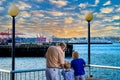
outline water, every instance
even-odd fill
[[[120,56],[120,43],[116,43],[112,44],[91,44],[91,64],[101,65],[114,66],[118,66],[119,68],[120,64],[120,60],[119,62]],[[24,57],[20,58],[15,58],[15,69],[26,69],[41,68],[45,68],[46,64],[45,62],[45,58],[43,57]],[[87,44],[82,44],[80,45],[74,45],[73,48],[74,50],[79,52],[80,53],[80,57],[84,58],[87,64],[88,59]],[[11,70],[11,63],[12,61],[10,57],[0,57],[0,69],[4,69]],[[67,59],[67,60],[71,61],[73,59],[70,57],[65,59]]]
[[[120,66],[120,60],[119,62],[120,56],[120,44],[116,43],[118,44],[92,44],[91,47],[91,64],[101,65],[114,66]],[[40,68],[45,68],[46,64],[45,62],[45,58],[43,57],[23,57],[21,58],[15,58],[15,64],[16,62],[15,67],[17,69],[25,69]],[[87,64],[88,59],[87,48],[87,44],[83,44],[81,45],[74,45],[73,48],[74,50],[79,52],[80,53],[80,57],[84,58]],[[0,68],[2,69],[6,69],[10,70],[11,69],[11,65],[12,59],[9,57],[0,57]],[[71,56],[70,58],[65,58],[70,61],[72,60]]]
[[[120,66],[120,60],[119,62],[120,56],[120,44],[114,44],[116,43],[112,44],[99,44],[95,45],[97,44],[92,44],[91,47],[91,64],[101,65],[114,66]],[[87,48],[88,50],[87,45],[74,45],[74,50],[78,51],[80,53],[80,57],[84,58],[86,61],[87,63],[88,59],[88,56],[86,55],[88,55],[87,53],[88,51],[87,52]]]
[[[41,57],[22,57],[18,58],[19,57],[15,58],[15,69],[27,69],[40,68],[45,68],[46,64],[45,62],[45,58]],[[4,57],[0,58],[0,69],[4,69],[11,70],[12,64],[12,59],[10,57],[2,58]]]

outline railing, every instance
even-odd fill
[[[0,69],[0,80],[10,80],[10,73],[12,73],[8,70],[4,70]]]
[[[45,70],[47,69],[36,69],[22,70],[17,70],[13,71],[5,70],[0,69],[0,80],[13,80],[11,78],[11,74],[14,73],[15,73],[15,80],[46,80],[45,74]],[[120,67],[109,66],[95,65],[90,65],[91,69],[90,68],[91,72],[90,70],[92,76],[96,78],[98,78],[108,80],[120,80],[120,73],[119,75],[120,71]],[[88,71],[86,67],[85,69],[86,71],[86,75]]]
[[[0,80],[12,80],[11,78],[11,74],[14,73],[15,75],[15,79],[14,80],[46,80],[45,74],[45,70],[47,69],[36,69],[22,70],[14,70],[16,71],[2,70],[0,68]]]
[[[91,71],[90,71],[92,76],[98,78],[108,80],[120,80],[120,67],[110,66],[96,65],[90,65],[91,69]]]
[[[15,73],[15,80],[46,80],[45,74],[45,70],[47,69],[33,69],[29,70],[16,70],[12,72]]]

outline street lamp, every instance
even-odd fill
[[[93,17],[92,13],[88,13],[86,17],[85,18],[85,19],[88,23],[88,77],[90,77],[90,22],[93,18]]]
[[[11,52],[12,60],[12,71],[16,70],[15,69],[15,17],[18,15],[19,11],[18,7],[17,7],[14,5],[12,5],[9,10],[8,12],[9,14],[12,18],[12,54]],[[14,80],[14,73],[12,73],[11,80]]]

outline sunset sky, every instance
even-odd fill
[[[94,37],[99,36],[97,37],[106,36],[115,36],[119,37],[120,35],[120,0],[0,0],[0,32],[7,32],[8,28],[11,30],[12,28],[12,19],[8,14],[8,10],[11,5],[15,4],[19,9],[19,13],[16,17],[16,32],[21,33],[22,33],[26,34],[21,36],[30,37],[36,37],[38,33],[39,34],[42,34],[48,37],[50,36],[54,36],[63,38],[80,37],[86,37],[87,35],[88,26],[87,25],[87,21],[85,21],[85,15],[90,12],[93,13],[94,18],[93,19],[91,22],[91,36]]]

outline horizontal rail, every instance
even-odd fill
[[[18,70],[10,71],[12,70],[6,70],[0,69],[0,80],[4,80],[2,79],[6,80],[10,80],[11,74],[14,73],[15,75],[15,80],[45,80],[46,76],[45,78],[45,72],[46,68],[41,68],[43,69],[37,68],[33,69]],[[90,66],[92,70],[91,71],[91,72],[93,76],[93,77],[100,78],[106,78],[110,80],[119,80],[120,79],[119,75],[120,69],[120,67],[115,66],[111,66],[97,65],[90,64],[89,66]],[[86,74],[88,70],[86,68]],[[107,71],[105,73],[104,72],[106,69]],[[108,76],[103,75],[105,74]],[[99,77],[98,75],[99,73]],[[97,68],[99,69],[96,69]],[[108,69],[110,70],[107,70]],[[106,73],[107,72],[107,75]]]
[[[120,70],[120,67],[113,66],[109,66],[97,65],[92,65],[91,63],[90,67],[103,68],[111,69],[115,69]]]
[[[10,73],[12,71],[8,70],[0,69],[0,72]]]
[[[96,65],[90,64],[92,65],[89,65],[91,69],[91,74],[93,77],[107,80],[120,80],[120,73],[119,75],[120,71],[120,67],[114,66],[108,66],[100,65]]]
[[[14,73],[19,73],[26,72],[30,72],[41,71],[45,71],[47,69],[43,68],[45,69],[34,69],[22,70],[17,70],[11,71]]]

